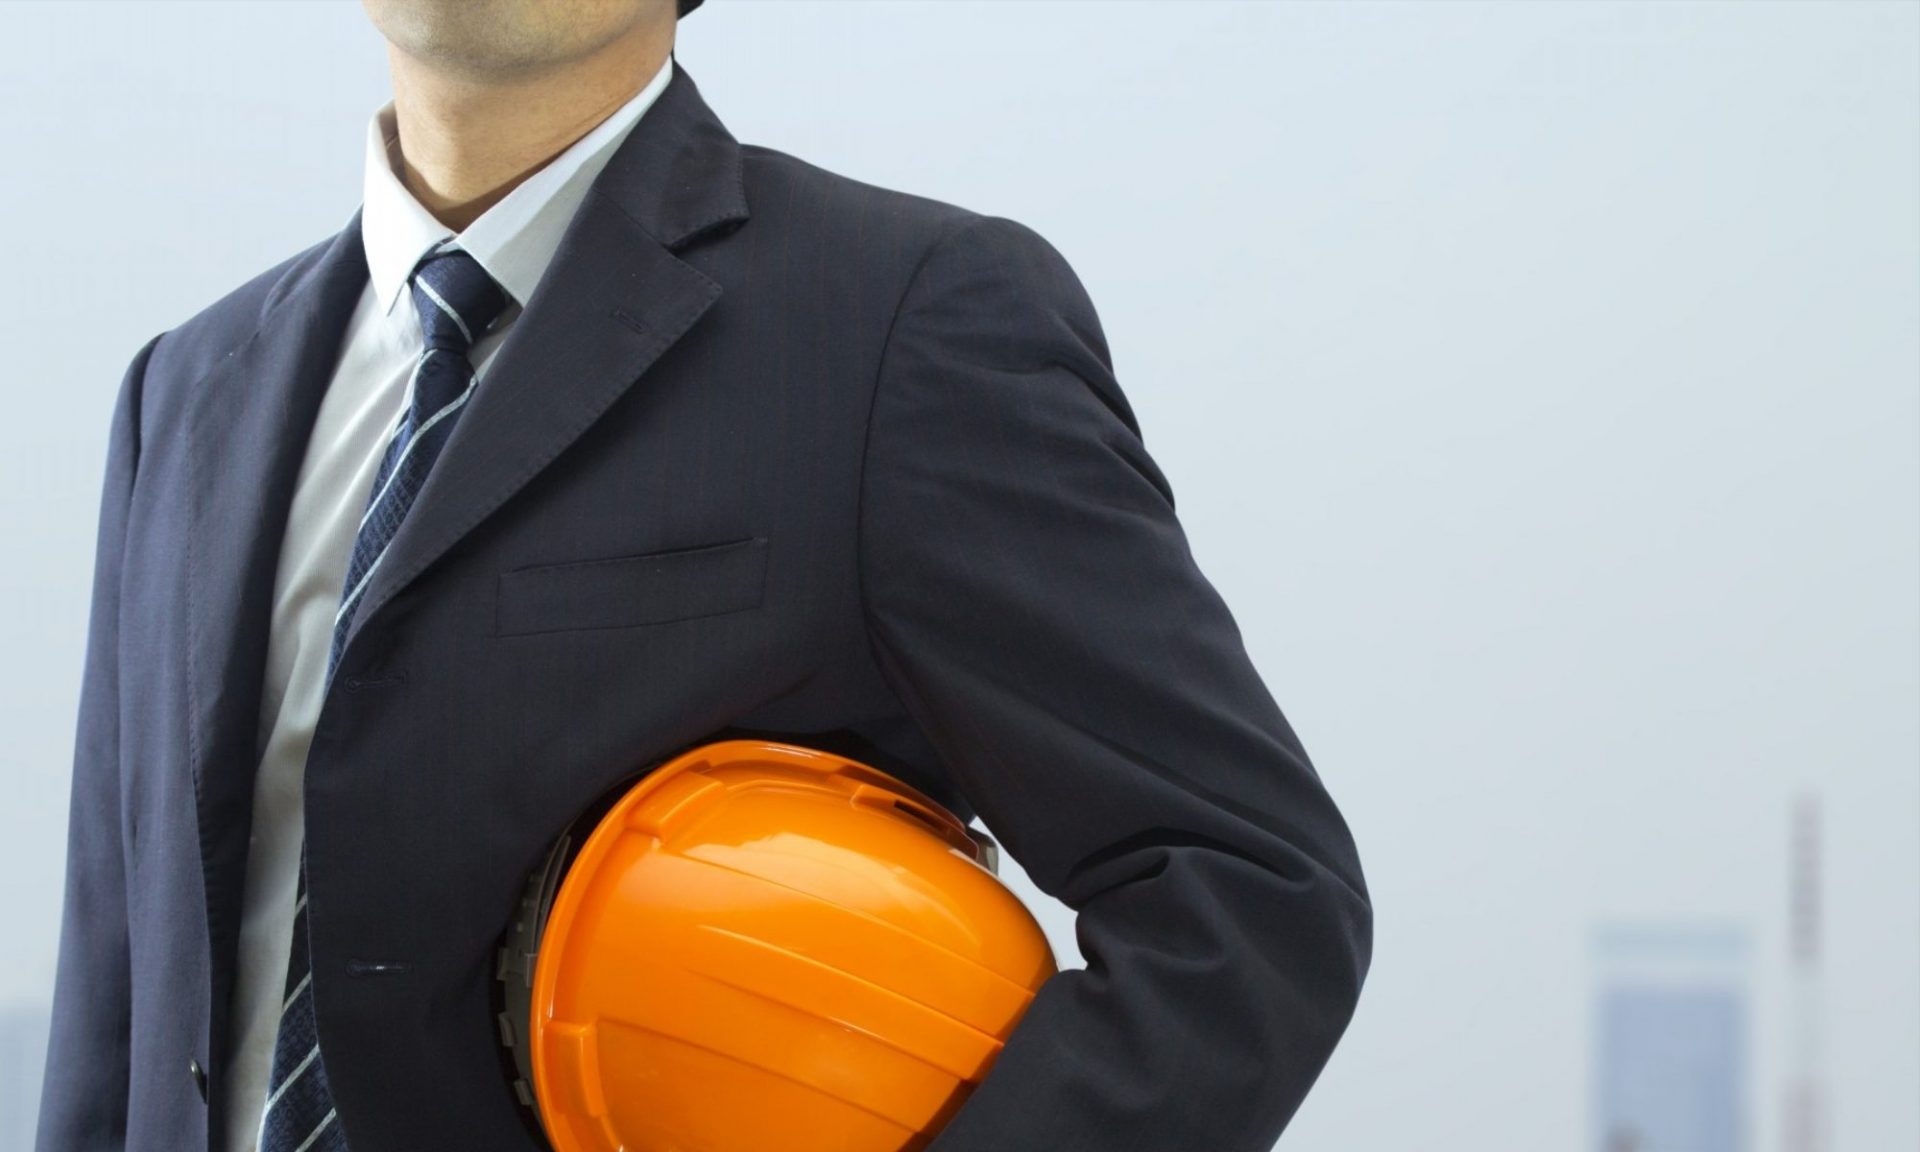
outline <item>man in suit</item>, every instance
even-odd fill
[[[494,954],[526,873],[580,808],[641,765],[706,740],[757,734],[842,752],[892,772],[990,830],[1039,887],[1073,907],[1086,966],[1054,975],[929,1152],[1257,1152],[1279,1136],[1348,1025],[1370,959],[1371,910],[1348,829],[1246,653],[1233,618],[1188,551],[1168,482],[1145,449],[1090,300],[1061,254],[1024,224],[856,181],[732,137],[673,58],[674,0],[366,0],[389,45],[396,97],[368,125],[365,196],[342,230],[267,270],[138,349],[121,384],[110,430],[74,768],[65,903],[38,1152],[530,1151],[540,1140],[512,1092],[494,1022]]]

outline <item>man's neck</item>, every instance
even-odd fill
[[[590,56],[568,61],[562,67],[507,77],[450,73],[389,48],[399,142],[399,175],[404,185],[438,221],[457,233],[635,95],[656,73],[672,50],[672,26],[663,32],[648,28],[611,42]]]

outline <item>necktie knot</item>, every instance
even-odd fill
[[[470,253],[456,247],[429,256],[416,267],[410,281],[426,346],[465,354],[510,303],[510,298]]]

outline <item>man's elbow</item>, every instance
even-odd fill
[[[1341,977],[1329,983],[1330,1004],[1338,1007],[1342,1031],[1354,1012],[1371,965],[1374,921],[1372,900],[1352,837],[1342,827],[1339,839],[1340,851],[1328,854],[1316,882],[1325,888],[1324,930],[1330,952],[1328,967],[1337,967]]]
[[[1343,961],[1342,971],[1345,978],[1339,983],[1338,1002],[1341,1008],[1341,1026],[1343,1030],[1355,1010],[1371,964],[1373,935],[1373,914],[1371,898],[1362,880],[1351,884],[1342,884],[1335,902],[1337,906],[1333,919]]]
[[[1280,1026],[1284,1028],[1307,1028],[1307,1035],[1295,1037],[1324,1061],[1343,1035],[1356,1010],[1372,961],[1373,923],[1372,900],[1358,866],[1338,867],[1316,862],[1304,875],[1290,868],[1285,876],[1276,871],[1279,887],[1257,929],[1277,1003],[1292,1002],[1296,1008]]]

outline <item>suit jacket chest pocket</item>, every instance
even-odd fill
[[[764,592],[768,538],[753,537],[733,541],[623,556],[522,567],[499,574],[493,635],[500,636],[585,629],[625,628],[758,608]]]

